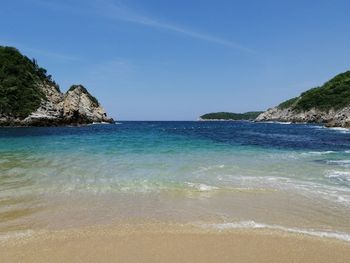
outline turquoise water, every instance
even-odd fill
[[[114,125],[94,125],[83,127],[27,128],[0,128],[0,232],[48,228],[60,228],[83,225],[110,223],[120,220],[162,220],[225,227],[259,227],[263,226],[318,233],[336,233],[347,239],[350,232],[350,133],[343,129],[327,129],[320,126],[269,123],[233,122],[124,122]]]

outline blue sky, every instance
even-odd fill
[[[252,110],[264,110],[307,89],[321,84],[336,74],[350,69],[350,1],[303,0],[279,1],[189,0],[138,0],[13,0],[1,2],[0,17],[0,44],[16,47],[29,57],[35,57],[41,66],[46,67],[64,92],[73,84],[83,84],[98,98],[112,117],[123,120],[195,120],[200,115],[208,112],[221,111],[242,112]]]

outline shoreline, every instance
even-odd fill
[[[132,223],[122,223],[124,224],[98,226],[68,229],[56,231],[41,231],[25,236],[0,241],[0,261],[51,262],[135,262],[258,262],[286,262],[347,262],[350,257],[350,242],[286,232],[276,230],[258,229],[238,229],[222,230],[203,228],[185,224],[151,223],[136,224]]]

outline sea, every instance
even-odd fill
[[[121,121],[114,124],[97,124],[80,127],[40,127],[0,128],[0,240],[44,230],[55,230],[129,222],[159,222],[184,224],[221,231],[233,229],[269,229],[350,241],[350,131],[342,128],[326,128],[321,125],[238,121]]]

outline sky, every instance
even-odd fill
[[[267,109],[308,89],[322,84],[335,75],[350,69],[350,1],[346,0],[263,0],[146,0],[6,0],[1,3],[0,14],[0,45],[14,46],[30,58],[36,58],[40,66],[45,67],[64,92],[73,84],[83,84],[102,104],[110,116],[118,120],[196,120],[201,114],[220,111],[241,112]]]

